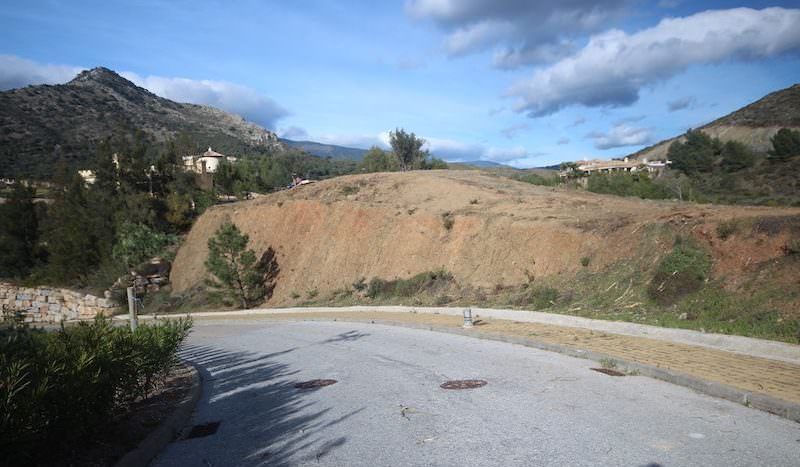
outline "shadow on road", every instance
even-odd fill
[[[314,390],[299,390],[295,388],[297,371],[274,359],[278,356],[292,352],[295,348],[269,354],[227,350],[206,346],[186,346],[180,356],[199,367],[204,380],[204,393],[193,423],[199,424],[222,420],[218,432],[206,438],[178,441],[177,443],[198,443],[187,450],[192,456],[201,455],[203,459],[196,459],[206,465],[257,465],[286,466],[305,460],[320,460],[347,441],[345,436],[326,437],[324,431],[364,409],[360,409],[332,419],[324,417],[330,409],[314,409],[315,402],[307,399]],[[184,451],[183,447],[176,447],[178,452]],[[346,335],[343,340],[350,340]]]

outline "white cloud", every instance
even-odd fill
[[[72,79],[85,68],[72,66],[60,65],[40,64],[33,61],[10,55],[0,55],[0,90],[5,90],[23,87],[28,85],[49,84],[58,84],[66,82]]]
[[[235,113],[249,120],[257,123],[267,128],[274,128],[277,120],[288,115],[288,111],[271,99],[248,87],[224,81],[204,80],[198,80],[176,77],[148,76],[144,77],[132,72],[122,72],[120,75],[157,95],[174,101],[212,106],[230,112]]]
[[[706,11],[686,17],[664,19],[656,26],[631,34],[618,30],[611,30],[591,37],[587,45],[576,53],[549,66],[537,69],[530,78],[517,83],[507,93],[519,100],[514,109],[535,117],[549,115],[571,105],[615,107],[629,105],[638,100],[639,90],[643,87],[666,79],[696,64],[719,63],[730,59],[746,60],[770,57],[800,49],[800,9],[769,8],[761,10],[738,8],[726,10]]]
[[[519,124],[515,124],[505,128],[500,131],[507,139],[512,139],[516,137],[519,133],[525,130],[529,129],[529,125],[525,123],[521,123]]]
[[[405,9],[412,17],[431,20],[448,34],[444,43],[445,49],[452,57],[480,51],[495,47],[495,65],[502,68],[510,68],[557,59],[573,50],[575,39],[585,34],[598,31],[623,14],[629,0],[562,0],[558,2],[522,0],[407,0]]]
[[[617,123],[608,133],[594,132],[590,133],[586,136],[593,140],[595,148],[602,150],[621,147],[642,145],[651,143],[653,140],[653,135],[651,130],[647,128],[642,128],[632,127],[624,123]]]

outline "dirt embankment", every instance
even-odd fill
[[[608,265],[641,255],[643,248],[667,251],[671,245],[643,234],[655,225],[679,231],[706,242],[715,259],[715,273],[733,278],[782,255],[788,233],[719,237],[716,226],[730,219],[775,217],[800,215],[800,209],[702,205],[637,200],[536,186],[471,171],[429,171],[423,172],[370,174],[340,177],[249,201],[211,208],[196,223],[178,253],[170,277],[176,294],[184,292],[204,282],[208,239],[225,220],[230,220],[250,236],[251,246],[258,254],[271,246],[277,251],[280,272],[270,305],[292,304],[298,296],[322,294],[349,287],[361,278],[407,278],[421,272],[445,267],[459,283],[477,287],[495,287],[521,284],[533,277],[572,275],[582,268],[582,258],[591,258],[590,270],[601,271]]]

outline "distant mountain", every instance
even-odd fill
[[[62,85],[40,85],[0,92],[0,178],[18,175],[43,179],[51,175],[54,162],[61,159],[73,166],[80,166],[92,155],[98,143],[111,135],[140,131],[153,142],[163,142],[180,133],[185,133],[201,146],[213,146],[215,150],[234,155],[249,151],[281,151],[286,149],[274,133],[233,114],[211,107],[175,102],[155,95],[106,68],[95,68],[81,73],[71,81]]]
[[[479,160],[472,160],[470,161],[460,161],[450,162],[453,164],[483,168],[513,168],[511,166],[491,161]]]
[[[744,107],[703,126],[698,129],[712,137],[716,137],[724,142],[734,140],[745,144],[758,153],[764,153],[771,148],[770,138],[781,128],[800,129],[800,84],[796,84],[788,88],[774,92]],[[646,158],[650,160],[665,159],[670,143],[683,137],[680,135],[663,141],[635,153],[630,156],[640,159]]]
[[[285,139],[279,139],[282,143],[289,147],[301,150],[318,157],[330,157],[334,159],[340,159],[357,161],[361,161],[368,151],[363,149],[341,146],[310,141],[297,141]]]

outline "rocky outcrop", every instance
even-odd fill
[[[0,305],[5,313],[20,313],[26,323],[57,323],[65,320],[92,319],[99,314],[109,317],[119,310],[119,305],[108,296],[103,298],[67,289],[47,287],[24,287],[6,283],[0,283]]]

